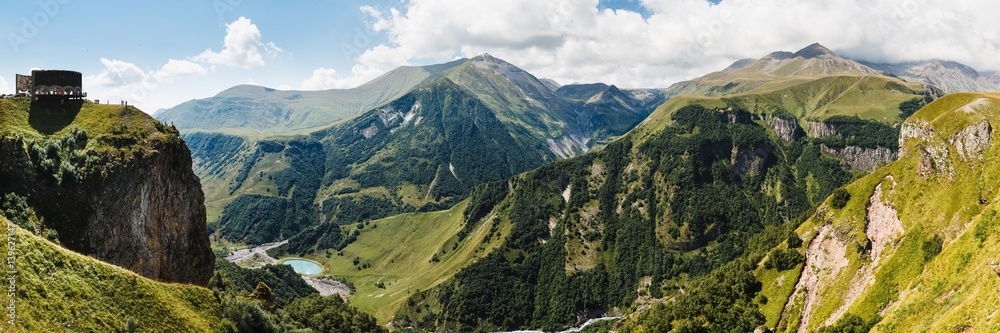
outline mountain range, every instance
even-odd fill
[[[102,105],[83,100],[0,98],[0,216],[18,274],[11,284],[18,294],[14,331],[74,330],[105,331],[333,332],[561,330],[600,320],[584,329],[596,332],[801,332],[994,331],[996,302],[987,295],[999,288],[997,197],[993,125],[1000,121],[1000,95],[952,91],[996,89],[996,73],[979,73],[965,65],[939,60],[891,65],[860,63],[815,43],[795,52],[776,52],[662,89],[624,89],[604,83],[559,85],[488,54],[431,66],[401,67],[353,90],[285,91],[253,86],[236,86],[211,98],[187,102],[151,117],[133,107]],[[303,278],[287,264],[249,268],[226,261],[232,250],[271,242],[253,260],[305,259],[321,267],[320,275]],[[313,288],[319,279],[343,290],[346,300]]]
[[[195,125],[180,128],[193,153],[194,167],[204,186],[210,224],[227,240],[257,244],[290,238],[290,248],[297,253],[308,250],[321,240],[327,245],[350,243],[350,237],[341,237],[341,226],[406,212],[445,209],[462,200],[475,185],[510,177],[551,161],[578,155],[617,135],[622,135],[646,117],[662,100],[657,90],[625,90],[602,84],[554,86],[509,63],[487,54],[436,66],[399,68],[357,89],[386,90],[378,87],[401,87],[420,81],[398,96],[370,110],[349,116],[322,128],[269,135],[261,134],[254,125],[238,128]],[[331,118],[335,113],[290,105],[274,106],[275,100],[298,94],[245,86],[234,88],[208,100],[189,102],[157,115],[166,122],[199,110],[190,105],[210,107],[239,97],[247,107],[232,111],[278,109],[271,119],[283,119],[285,128],[303,128],[309,124],[295,121],[321,114]],[[226,124],[234,115],[214,117],[212,124]],[[271,128],[272,123],[266,121],[259,128]],[[307,95],[317,102],[322,94]]]

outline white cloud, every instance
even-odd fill
[[[219,53],[209,49],[200,54],[184,60],[170,59],[158,69],[144,70],[132,63],[115,59],[100,58],[105,70],[97,74],[84,77],[84,83],[92,98],[114,101],[126,100],[135,105],[151,100],[147,98],[150,92],[186,77],[207,75],[215,71],[215,65],[248,68],[265,66],[263,53],[273,57],[285,51],[272,43],[262,43],[259,29],[247,18],[242,17],[227,25],[227,33],[223,43],[224,47]],[[169,107],[169,105],[153,105],[158,108]]]
[[[338,82],[340,79],[334,69],[322,68],[317,68],[309,78],[302,82],[301,89],[306,90],[321,90],[330,89],[338,87]]]
[[[131,63],[115,59],[111,60],[100,58],[101,62],[105,68],[101,73],[90,76],[85,76],[83,84],[92,98],[115,101],[127,100],[133,103],[145,99],[150,89],[156,87],[155,71],[148,72]]]
[[[273,43],[262,43],[260,30],[248,18],[242,17],[225,26],[227,33],[224,39],[222,51],[216,52],[209,49],[189,59],[208,64],[247,68],[260,67],[265,66],[265,61],[262,52],[266,53],[271,56],[275,56],[284,51]]]
[[[98,74],[84,77],[84,84],[92,98],[109,100],[113,101],[126,100],[133,104],[145,101],[150,91],[164,84],[173,82],[180,78],[207,74],[208,72],[204,67],[190,61],[170,59],[159,70],[143,70],[134,64],[116,59],[110,60],[101,57],[101,62],[104,67],[103,71]]]
[[[169,59],[167,63],[159,70],[154,73],[153,76],[157,81],[171,82],[178,78],[187,76],[202,75],[209,73],[207,69],[200,65],[191,61],[185,60],[181,60]]]
[[[0,77],[0,94],[6,94],[13,93],[13,89],[9,86],[8,82],[2,77]]]
[[[396,8],[381,9],[365,6],[359,10],[369,18],[370,30],[386,32],[390,43],[372,46],[359,56],[353,73],[381,73],[400,65],[444,61],[460,56],[468,57],[487,52],[511,62],[539,76],[553,78],[561,82],[584,82],[603,81],[624,86],[663,87],[671,83],[721,69],[740,58],[756,58],[777,50],[793,51],[818,41],[843,55],[870,61],[893,62],[940,58],[958,61],[982,70],[1000,70],[1000,21],[994,18],[1000,4],[991,0],[939,2],[927,0],[839,0],[817,1],[767,0],[724,0],[716,6],[704,0],[640,0],[650,14],[647,18],[628,10],[597,10],[598,0],[535,1],[531,0],[466,1],[460,0],[411,0]]]
[[[138,84],[149,79],[149,75],[134,64],[115,59],[109,60],[105,58],[99,59],[106,69],[97,75],[86,77],[84,83],[88,85],[121,86]]]
[[[365,65],[359,64],[354,66],[350,77],[342,77],[333,69],[325,68],[321,67],[314,70],[311,76],[301,83],[300,89],[305,90],[314,90],[343,89],[356,87],[369,81],[384,73],[385,71]],[[401,61],[396,64],[401,64]]]

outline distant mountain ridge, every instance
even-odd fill
[[[815,43],[793,53],[784,51],[774,52],[758,59],[743,59],[735,62],[724,70],[707,74],[695,79],[676,83],[664,90],[665,97],[669,98],[680,95],[717,96],[756,92],[770,91],[822,77],[837,76],[881,76],[878,71],[855,61],[837,55],[822,45]]]
[[[400,67],[356,88],[313,91],[278,90],[259,86],[247,85],[235,86],[209,98],[189,101],[156,113],[155,118],[168,123],[172,123],[184,132],[196,130],[210,131],[227,130],[248,134],[263,135],[286,133],[306,133],[329,125],[380,105],[399,97],[442,71],[463,63],[464,59],[442,64],[418,67],[414,66]]]
[[[1000,91],[1000,80],[977,71],[972,67],[956,62],[936,59],[919,62],[908,62],[896,64],[882,64],[866,63],[871,67],[892,74],[909,81],[924,82],[936,86],[946,93],[965,92],[989,92]]]

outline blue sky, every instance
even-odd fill
[[[131,63],[145,71],[157,70],[170,59],[185,59],[199,54],[207,49],[222,50],[227,25],[243,16],[260,30],[262,43],[273,43],[283,51],[273,55],[265,55],[266,65],[249,69],[217,65],[209,79],[196,78],[160,85],[169,87],[168,91],[184,95],[182,99],[166,98],[157,108],[188,99],[211,96],[233,85],[250,82],[295,88],[319,66],[349,72],[353,60],[344,57],[340,44],[346,41],[352,43],[358,31],[373,43],[385,43],[385,34],[372,33],[365,25],[360,8],[362,1],[290,1],[281,3],[247,0],[196,1],[192,0],[168,1],[120,1],[116,0],[64,1],[50,0],[45,7],[33,1],[5,2],[0,29],[6,38],[0,47],[0,73],[8,83],[13,81],[13,73],[28,73],[32,68],[77,70],[92,76],[105,70],[100,58]],[[25,20],[43,23],[34,35],[24,33]],[[10,38],[9,32],[34,38]]]
[[[793,51],[817,41],[844,55],[871,61],[907,61],[940,58],[959,61],[981,70],[999,70],[996,59],[1000,58],[1000,21],[993,18],[1000,6],[992,0],[939,3],[923,0],[840,0],[818,1],[776,0],[728,0],[712,3],[705,0],[466,0],[302,1],[218,0],[136,1],[108,0],[41,0],[4,3],[0,18],[0,93],[10,93],[14,73],[28,73],[32,68],[77,70],[85,73],[85,88],[93,99],[128,100],[149,112],[196,98],[208,97],[235,85],[250,83],[282,89],[320,89],[353,87],[400,65],[425,65],[489,52],[537,75],[563,82],[604,82],[626,87],[661,87],[726,67],[737,59],[759,57],[776,50]]]

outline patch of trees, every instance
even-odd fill
[[[470,197],[470,203],[463,212],[463,220],[467,222],[458,235],[459,241],[463,240],[468,233],[472,231],[477,222],[486,216],[508,193],[508,186],[506,181],[496,181],[481,185],[472,190]]]
[[[262,268],[252,269],[243,268],[222,259],[217,259],[215,272],[208,286],[220,299],[222,320],[217,325],[217,332],[297,332],[301,331],[324,332],[386,332],[370,314],[361,311],[347,303],[338,296],[321,296],[300,277],[289,265],[267,265]]]
[[[660,303],[640,315],[636,322],[626,324],[622,331],[671,332],[752,332],[766,320],[753,301],[754,297],[761,289],[762,285],[752,274],[753,266],[745,262],[737,261],[719,268],[711,273],[698,279],[686,293],[679,296],[672,302]]]
[[[851,197],[850,193],[846,189],[842,188],[838,188],[834,190],[831,196],[831,206],[835,209],[841,209],[845,207]]]
[[[286,252],[293,254],[301,255],[322,249],[334,249],[339,251],[355,240],[357,235],[353,233],[345,237],[340,226],[332,223],[324,223],[317,226],[308,228],[299,233],[290,239],[287,245]]]
[[[934,100],[933,97],[927,96],[916,98],[906,101],[899,104],[898,108],[900,112],[900,118],[905,119],[911,116],[917,111],[925,106]]]
[[[884,147],[893,148],[898,148],[899,128],[887,124],[872,120],[863,119],[857,116],[832,116],[823,121],[825,123],[834,127],[839,136],[832,136],[816,139],[822,143],[833,147],[856,146],[870,148]]]
[[[216,258],[214,274],[209,282],[208,287],[220,293],[229,293],[241,295],[248,295],[252,292],[259,282],[263,282],[270,287],[276,297],[277,305],[282,306],[296,299],[318,293],[310,286],[288,265],[266,265],[262,268],[250,269],[241,267],[222,258]]]
[[[0,200],[0,214],[16,225],[23,229],[43,237],[57,244],[59,243],[59,235],[57,231],[46,226],[43,217],[39,216],[29,204],[27,198],[12,192],[4,193]]]
[[[99,159],[91,150],[85,150],[89,139],[86,131],[74,126],[60,136],[35,140],[25,139],[25,144],[28,148],[29,155],[38,172],[43,175],[47,175],[58,184],[73,184],[85,178],[90,166],[98,165]]]
[[[378,197],[366,195],[354,195],[348,196],[334,197],[323,201],[324,213],[330,222],[343,225],[379,219],[406,212],[412,212],[414,209],[390,198]]]
[[[776,269],[780,271],[791,269],[804,261],[803,255],[794,249],[782,249],[778,248],[769,253],[768,259],[764,264],[765,269]]]
[[[929,261],[938,255],[942,251],[943,241],[942,237],[936,233],[930,238],[923,241],[921,247],[922,251],[925,261]]]

